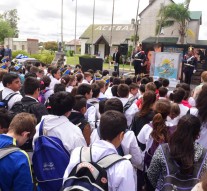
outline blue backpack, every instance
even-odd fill
[[[108,191],[108,179],[106,170],[118,162],[122,161],[127,159],[116,154],[111,154],[103,158],[96,162],[95,163],[92,159],[92,147],[82,147],[80,153],[80,163],[79,163],[74,167],[69,176],[64,182],[62,190],[65,191]]]
[[[40,124],[39,133],[39,137],[35,140],[34,145],[34,153],[32,159],[34,169],[34,173],[36,178],[38,182],[38,184],[42,191],[59,191],[62,185],[63,177],[65,170],[69,163],[70,157],[69,153],[66,151],[60,139],[56,138],[58,137],[47,136],[43,134],[43,128],[44,120],[42,120]]]

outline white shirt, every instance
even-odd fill
[[[68,118],[64,116],[46,115],[42,117],[41,122],[44,118],[44,123],[43,127],[45,135],[57,137],[58,138],[62,141],[63,145],[68,152],[71,153],[71,151],[77,147],[84,146],[86,146],[87,145],[82,133],[79,127],[76,126],[68,120]],[[41,121],[36,127],[36,132],[33,139],[33,149],[35,140],[39,137],[39,128]]]
[[[124,113],[127,120],[127,122],[128,128],[131,124],[132,120],[134,117],[134,116],[139,110],[136,104],[134,103],[124,112],[126,113]],[[123,106],[125,106],[125,105],[128,101],[130,99],[126,98],[119,98],[122,102]]]
[[[108,87],[105,93],[105,95],[108,99],[112,98],[113,95],[112,94],[111,88],[113,87]]]
[[[66,87],[66,92],[72,93],[71,92],[73,88],[73,86],[70,86]]]
[[[6,97],[9,98],[8,94],[9,95],[10,94],[17,93],[19,93],[15,95],[9,100],[8,105],[8,110],[10,110],[15,103],[19,101],[21,101],[22,97],[22,96],[19,92],[18,90],[18,92],[14,92],[14,91],[6,87],[4,87],[2,94],[2,99],[5,99]]]
[[[86,83],[84,84],[91,84],[85,79],[83,79],[82,84]]]
[[[60,84],[60,81],[55,78],[52,76],[51,77],[51,82],[49,88],[49,89],[54,90],[55,83],[56,84]]]
[[[3,84],[4,83],[0,82],[0,90],[1,92],[4,88]]]
[[[106,170],[108,179],[108,185],[109,191],[125,191],[129,190],[131,191],[135,191],[135,181],[133,175],[133,168],[129,160],[123,160],[119,162],[118,162]],[[92,159],[95,163],[96,162],[106,156],[112,154],[116,153],[117,154],[116,148],[110,143],[103,140],[99,140],[92,145]],[[80,149],[82,148],[76,148],[72,153],[68,167],[66,169],[64,176],[64,182],[74,167],[79,163],[80,163]]]
[[[102,98],[100,99],[106,98],[106,97],[101,91],[98,98]]]
[[[189,109],[188,107],[183,105],[184,104],[178,104],[180,109],[180,116],[179,114],[180,118],[185,115],[186,115]]]
[[[139,147],[135,136],[133,132],[133,131],[128,130],[124,135],[124,137],[121,143],[121,146],[123,150],[124,154],[125,155],[130,154],[132,156],[131,161],[132,165],[136,168],[139,168],[141,171],[143,167],[143,158],[142,153]],[[101,139],[100,138],[98,134],[97,129],[94,129],[94,130],[91,135],[90,139],[90,143],[92,144],[97,141]]]
[[[85,116],[86,120],[89,122],[92,132],[94,128],[95,130],[96,115],[96,110],[95,106],[90,106],[87,110],[84,116]]]
[[[44,95],[46,101],[47,100],[48,100],[49,97],[53,94],[54,94],[54,91],[48,87],[45,88],[46,91]]]

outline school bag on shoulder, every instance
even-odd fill
[[[116,154],[112,154],[104,157],[97,162],[93,162],[91,153],[92,147],[82,147],[80,153],[80,163],[75,166],[71,172],[69,176],[64,183],[62,191],[108,191],[108,179],[106,170],[118,162],[119,162],[126,159]]]
[[[46,100],[45,98],[45,94],[48,90],[49,91],[49,89],[47,90],[44,90],[40,91],[38,98],[38,101],[43,104],[45,104]]]
[[[187,191],[191,191],[192,188],[198,183],[200,179],[199,178],[203,165],[206,159],[207,154],[206,149],[203,149],[202,154],[198,162],[194,163],[194,167],[193,174],[190,175],[182,174],[179,169],[179,165],[172,159],[170,157],[169,147],[168,144],[162,144],[161,147],[162,151],[164,155],[167,170],[167,174],[164,180],[163,189],[162,187],[161,191],[170,191],[174,190],[175,191],[183,191],[183,190]]]
[[[8,103],[12,97],[18,94],[19,93],[11,93],[8,95],[3,99],[2,95],[3,91],[4,90],[0,91],[0,108],[3,108],[8,109]]]
[[[63,145],[61,140],[56,137],[48,136],[44,135],[44,130],[43,126],[44,124],[44,120],[42,120],[40,124],[39,131],[39,137],[35,140],[34,145],[34,153],[32,159],[34,169],[34,173],[41,191],[58,191],[61,189],[62,185],[63,177],[65,170],[69,163],[70,157],[69,153],[66,151]]]
[[[21,149],[17,147],[12,145],[13,146],[5,147],[0,149],[0,159],[1,159],[16,151],[17,151]]]
[[[124,106],[124,110],[123,108],[124,113],[128,110],[137,98],[138,97],[134,97],[134,98],[128,100],[128,101]]]

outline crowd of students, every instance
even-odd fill
[[[196,186],[193,190],[207,190],[206,178],[200,178],[206,175],[207,165],[207,158],[206,154],[207,144],[206,134],[207,130],[207,71],[202,72],[201,83],[193,91],[188,84],[183,83],[177,84],[176,88],[170,90],[168,78],[155,81],[150,77],[119,78],[115,71],[110,78],[108,70],[94,72],[90,70],[82,73],[81,66],[77,65],[74,71],[69,67],[58,68],[50,65],[47,69],[40,66],[26,66],[25,75],[20,79],[19,73],[5,69],[0,69],[0,168],[0,190],[28,191],[41,188],[35,180],[36,174],[31,171],[31,153],[37,149],[36,140],[43,135],[40,134],[42,128],[45,136],[58,138],[70,157],[69,161],[62,177],[62,184],[66,185],[67,181],[75,166],[81,162],[80,154],[83,148],[89,146],[91,150],[91,159],[95,164],[103,158],[112,154],[117,154],[121,156],[131,155],[130,160],[121,160],[113,165],[106,169],[108,180],[108,190],[113,191],[154,190],[177,189],[168,187],[172,184],[168,178],[172,174],[178,172],[188,177],[186,184],[181,186],[188,190]],[[37,163],[37,159],[33,157],[33,164]],[[190,175],[197,177],[196,182]],[[10,148],[10,153],[5,152]],[[201,183],[197,184],[200,179]],[[61,164],[61,157],[59,163]]]

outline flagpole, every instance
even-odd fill
[[[113,0],[113,4],[112,13],[112,19],[111,28],[110,41],[110,46],[112,49],[112,35],[113,27],[114,13],[114,8],[115,0]],[[110,50],[111,52],[111,49]]]
[[[92,39],[91,46],[92,44],[91,51],[91,56],[92,54],[92,50],[94,50],[93,47],[94,31],[94,27],[95,13],[95,0],[94,0],[93,9],[93,17],[92,30]]]
[[[138,0],[137,11],[136,15],[136,19],[135,32],[135,40],[134,38],[135,44],[135,48],[137,43],[138,27],[138,23],[139,25],[138,21],[139,11],[140,0]]]
[[[61,51],[63,51],[63,0],[62,0],[61,5]]]
[[[77,25],[77,1],[79,0],[76,0],[75,14],[75,43],[74,41],[75,47],[74,54],[76,54],[76,39]]]

